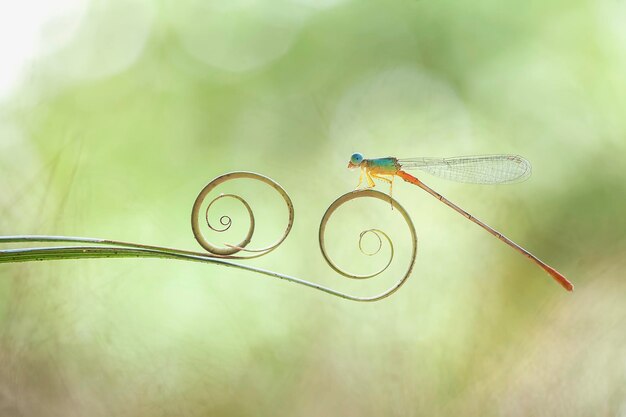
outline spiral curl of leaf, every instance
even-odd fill
[[[221,175],[210,182],[204,187],[195,200],[192,210],[191,219],[192,231],[197,242],[209,253],[220,257],[241,259],[259,257],[272,251],[286,239],[292,228],[294,219],[294,209],[291,199],[282,187],[270,178],[253,172],[238,171]],[[233,194],[221,194],[211,200],[205,210],[204,218],[207,226],[215,232],[224,232],[230,228],[233,222],[230,216],[224,214],[220,218],[220,223],[223,227],[219,228],[212,225],[209,219],[209,212],[215,202],[225,198],[231,198],[240,202],[248,212],[249,224],[248,230],[244,238],[236,244],[225,244],[225,248],[218,246],[208,241],[202,233],[200,225],[200,211],[206,197],[217,187],[223,183],[237,179],[250,179],[262,182],[272,187],[283,198],[288,210],[288,220],[286,228],[280,238],[274,243],[266,247],[255,249],[247,248],[255,232],[255,217],[249,204],[243,197]],[[253,253],[247,256],[234,256],[240,252]]]
[[[327,225],[332,216],[339,207],[352,200],[360,198],[375,198],[389,203],[397,212],[401,214],[407,225],[411,236],[412,245],[411,256],[408,268],[402,278],[398,281],[389,289],[373,297],[357,297],[345,294],[339,296],[357,301],[375,301],[386,297],[397,291],[410,275],[412,271],[417,253],[417,237],[413,222],[407,212],[397,201],[383,193],[371,189],[367,189],[344,194],[331,204],[325,213],[320,224],[319,233],[319,243],[322,254],[328,265],[336,272],[347,278],[358,279],[365,279],[375,277],[385,271],[392,263],[394,256],[394,246],[392,240],[386,233],[379,229],[369,229],[365,230],[360,233],[358,243],[359,249],[364,255],[371,256],[378,254],[382,247],[384,238],[390,249],[389,259],[386,264],[379,270],[373,273],[364,275],[360,275],[348,272],[342,269],[332,260],[327,251],[325,241],[325,234]],[[373,234],[378,240],[378,247],[373,251],[369,252],[363,249],[363,238],[369,234]]]
[[[415,261],[417,249],[417,240],[414,226],[406,211],[397,201],[383,193],[369,189],[344,194],[334,201],[329,207],[322,218],[319,230],[319,244],[324,259],[332,269],[345,277],[356,279],[371,278],[385,271],[392,262],[394,253],[393,243],[387,234],[378,229],[369,229],[360,233],[358,244],[363,255],[372,256],[379,253],[385,240],[390,249],[390,256],[386,265],[380,270],[368,275],[358,275],[344,271],[333,262],[327,252],[325,245],[325,233],[328,222],[336,210],[348,201],[360,198],[374,198],[391,204],[396,213],[400,213],[408,226],[412,241],[411,258],[405,274],[388,289],[376,295],[368,297],[357,296],[336,290],[311,281],[280,273],[234,262],[229,259],[247,259],[264,255],[278,247],[286,238],[290,232],[294,221],[294,209],[290,198],[281,186],[269,178],[252,172],[239,171],[225,174],[218,177],[205,186],[195,200],[192,211],[191,222],[193,233],[197,241],[208,253],[105,239],[81,237],[32,235],[0,236],[0,245],[14,243],[63,243],[65,246],[51,246],[10,249],[0,249],[0,264],[9,263],[69,259],[110,258],[153,258],[172,259],[216,264],[249,271],[305,286],[338,297],[355,301],[375,301],[385,298],[398,290],[411,274]],[[285,201],[288,211],[288,222],[283,235],[273,244],[260,249],[247,249],[255,229],[255,219],[251,208],[245,199],[234,194],[221,194],[210,201],[202,217],[200,209],[209,193],[222,183],[234,179],[248,179],[257,180],[271,186]],[[200,219],[203,217],[208,227],[215,232],[223,232],[229,229],[234,222],[229,215],[223,215],[218,219],[222,227],[215,227],[209,220],[209,212],[214,203],[222,198],[233,198],[242,203],[248,213],[250,224],[244,239],[237,244],[227,244],[223,247],[216,246],[205,239],[200,230]],[[366,251],[363,247],[363,238],[371,233],[378,239],[378,247],[373,251]],[[240,252],[252,253],[247,256],[236,256]]]

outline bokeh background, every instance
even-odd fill
[[[522,2],[482,1],[235,0],[225,1],[121,0],[27,0],[0,4],[0,233],[92,236],[197,250],[189,225],[189,214],[196,195],[211,178],[231,170],[254,170],[276,179],[290,194],[297,210],[293,233],[278,250],[249,264],[293,275],[365,296],[391,285],[407,266],[407,234],[389,206],[374,202],[353,203],[338,212],[329,245],[336,261],[359,272],[371,271],[385,261],[357,253],[358,231],[371,226],[386,229],[396,238],[397,266],[369,281],[354,282],[338,276],[322,261],[316,235],[323,212],[336,197],[354,188],[359,174],[345,169],[350,153],[361,150],[366,156],[448,156],[489,153],[518,153],[533,162],[533,177],[521,184],[498,186],[456,184],[422,176],[429,185],[556,267],[576,284],[576,292],[568,294],[532,263],[419,189],[396,181],[394,196],[410,211],[419,233],[419,254],[413,275],[397,294],[378,303],[359,304],[248,272],[218,266],[159,260],[88,260],[0,266],[0,416],[459,416],[626,416],[626,167],[626,4],[618,0]],[[243,181],[224,188],[248,194],[260,226],[251,246],[260,247],[279,237],[287,212],[268,187]],[[232,242],[245,227],[245,211],[223,200],[215,210],[233,214]]]

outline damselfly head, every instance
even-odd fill
[[[359,167],[363,160],[364,159],[362,154],[358,153],[354,153],[351,157],[349,162],[348,164],[348,168],[354,168]]]

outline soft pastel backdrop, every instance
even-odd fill
[[[400,274],[407,243],[387,206],[355,204],[334,227],[333,254],[346,265],[363,271],[376,266],[377,260],[357,255],[353,223],[386,225],[398,233],[399,266],[370,282],[346,282],[324,263],[317,247],[317,227],[324,210],[336,197],[356,186],[357,173],[345,169],[349,154],[358,150],[369,156],[447,156],[487,153],[519,153],[534,163],[532,179],[516,185],[481,187],[422,177],[432,187],[555,266],[576,284],[576,292],[568,294],[535,265],[417,188],[396,182],[395,196],[410,211],[419,233],[419,253],[414,274],[399,292],[379,303],[358,304],[248,272],[208,265],[156,260],[93,260],[0,266],[0,416],[9,416],[622,416],[626,415],[626,39],[626,6],[618,0],[525,2],[404,0],[400,1],[322,0],[233,1],[113,0],[25,1],[0,4],[0,233],[93,236],[197,250],[187,219],[195,196],[208,180],[229,170],[254,170],[276,179],[291,194],[297,211],[293,233],[276,252],[250,263],[364,295],[381,289]],[[257,244],[269,243],[283,226],[285,212],[274,195],[253,184],[234,184],[255,199],[260,226]],[[241,214],[240,207],[226,204],[221,208]]]

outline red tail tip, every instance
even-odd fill
[[[568,291],[572,292],[574,288],[573,284],[568,280],[561,274],[553,268],[546,266],[544,269],[564,288]]]

